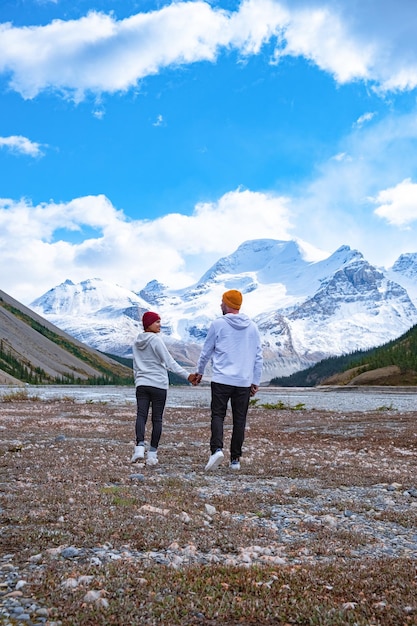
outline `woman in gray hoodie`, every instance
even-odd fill
[[[148,311],[142,317],[144,332],[139,333],[133,345],[133,368],[136,391],[137,407],[136,430],[136,443],[131,462],[134,463],[145,457],[145,430],[149,410],[151,406],[152,428],[150,446],[146,461],[146,465],[154,465],[158,464],[157,451],[162,431],[162,422],[169,383],[168,370],[183,377],[191,383],[195,382],[196,374],[190,374],[173,359],[159,335],[161,328],[161,319],[157,313]]]

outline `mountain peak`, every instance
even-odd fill
[[[89,315],[98,311],[103,308],[116,305],[125,308],[129,307],[133,304],[138,305],[144,305],[143,301],[131,291],[125,288],[103,280],[99,278],[94,278],[85,280],[75,285],[71,280],[67,280],[56,287],[50,290],[42,296],[31,303],[31,307],[35,310],[42,311],[43,314],[56,315]]]
[[[401,255],[400,255],[392,267],[392,271],[401,273],[405,276],[412,278],[417,278],[417,253],[406,253]]]
[[[277,269],[284,264],[302,264],[306,263],[303,259],[298,243],[292,240],[286,241],[267,239],[258,239],[243,242],[233,253],[220,259],[202,276],[197,285],[213,281],[219,276],[229,274],[244,274],[251,273],[255,275],[259,274],[262,282],[280,282],[277,280]]]
[[[152,305],[159,305],[165,298],[166,286],[156,280],[152,280],[147,283],[145,287],[140,291],[138,295]]]

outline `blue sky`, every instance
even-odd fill
[[[258,238],[295,239],[304,243],[307,259],[320,259],[344,245],[359,249],[371,263],[389,267],[402,252],[416,252],[417,190],[417,15],[414,0],[282,1],[271,0],[170,2],[143,0],[3,0],[0,6],[0,288],[26,304],[68,278],[76,282],[96,276],[137,291],[154,278],[174,288],[193,284],[219,257],[232,253],[244,240]]]

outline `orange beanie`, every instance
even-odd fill
[[[223,302],[232,309],[239,310],[242,304],[242,295],[240,291],[232,289],[224,293],[222,297]]]

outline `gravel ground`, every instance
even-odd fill
[[[78,404],[65,400],[0,402],[0,624],[54,624],[79,622],[62,622],[57,609],[40,590],[53,570],[55,587],[66,597],[72,590],[82,591],[82,602],[106,609],[109,604],[103,589],[95,587],[95,572],[115,564],[136,564],[143,572],[162,565],[178,570],[191,566],[263,567],[287,568],[309,564],[347,564],[390,559],[417,559],[417,412],[402,413],[388,409],[374,412],[336,412],[251,408],[240,472],[230,471],[226,452],[224,463],[211,474],[203,471],[208,458],[209,420],[208,409],[167,408],[157,467],[129,463],[133,449],[134,413],[132,406],[101,403]],[[417,603],[403,607],[410,623],[417,623]],[[225,453],[230,441],[230,416],[226,418]]]

